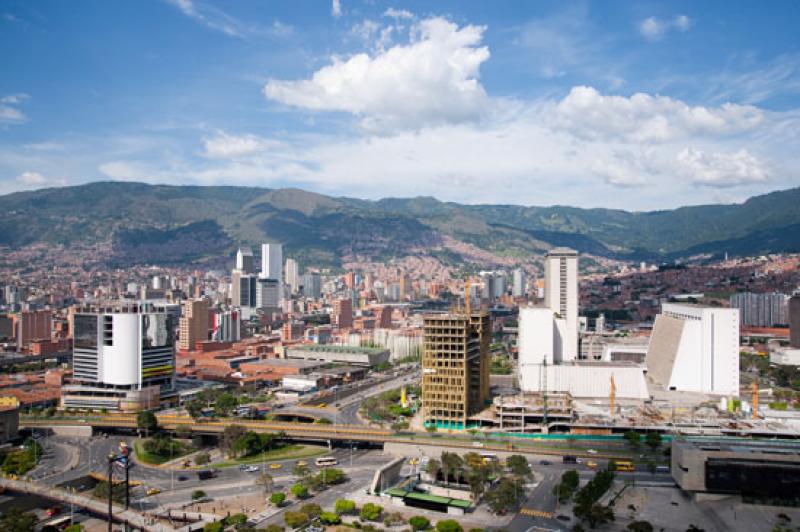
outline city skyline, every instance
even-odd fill
[[[416,3],[317,2],[301,12],[282,2],[265,5],[177,0],[128,4],[88,3],[79,11],[54,3],[7,2],[0,11],[0,45],[14,50],[0,84],[0,193],[110,179],[175,184],[233,184],[299,188],[334,195],[368,198],[424,195],[467,203],[565,204],[646,210],[694,204],[741,201],[750,196],[798,185],[797,139],[800,56],[792,29],[800,18],[796,4],[775,3],[769,12],[745,5],[736,7],[682,3],[640,5],[581,3],[572,5],[508,3],[491,10],[479,4],[438,4],[434,10]]]

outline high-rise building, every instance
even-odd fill
[[[241,332],[240,313],[235,309],[219,309],[213,314],[212,325],[212,330],[211,339],[215,341],[224,342],[233,342],[241,340]]]
[[[393,310],[392,307],[387,305],[379,308],[381,309],[378,312],[378,323],[377,327],[384,329],[390,329],[392,326],[392,314]]]
[[[545,257],[545,306],[557,313],[559,318],[565,320],[562,347],[562,360],[566,361],[575,360],[578,354],[578,284],[577,280],[578,268],[578,255],[576,251],[568,248],[556,248],[547,253]]]
[[[231,301],[232,305],[237,306],[243,309],[253,309],[257,307],[257,284],[258,278],[252,274],[246,274],[237,269],[232,272],[231,293]]]
[[[261,247],[261,269],[260,276],[263,278],[276,279],[279,283],[283,282],[282,267],[283,269],[282,245],[277,243],[264,243]]]
[[[353,325],[353,310],[352,299],[348,298],[334,300],[333,305],[332,322],[340,329],[350,329]]]
[[[135,410],[157,407],[161,397],[174,392],[175,350],[174,339],[175,321],[163,308],[148,304],[127,305],[77,308],[74,317],[73,378],[77,384],[63,386],[62,391],[62,405],[66,408],[84,408],[116,410]]]
[[[405,301],[408,297],[410,292],[411,284],[410,278],[407,274],[403,273],[399,279],[399,287],[398,300]]]
[[[14,322],[15,340],[17,344],[17,349],[23,351],[28,349],[31,341],[36,340],[50,340],[52,327],[52,311],[48,310],[27,310],[12,315]]]
[[[790,298],[788,306],[790,333],[790,346],[793,348],[800,348],[800,295],[795,295]]]
[[[663,389],[726,395],[739,395],[739,310],[735,309],[681,304],[663,303],[661,314],[656,317],[646,359],[648,381]]]
[[[527,282],[525,271],[521,269],[516,269],[513,273],[513,278],[512,295],[515,297],[524,297],[526,294],[526,280]]]
[[[304,274],[301,278],[301,282],[302,292],[305,297],[315,299],[319,299],[321,296],[321,278],[319,274],[314,272]]]
[[[209,312],[208,301],[204,299],[196,299],[192,300],[186,300],[183,304],[183,315],[180,319],[179,326],[179,332],[178,349],[185,351],[194,350],[197,342],[208,340],[209,324]]]
[[[298,263],[294,259],[288,258],[285,265],[286,283],[290,288],[292,294],[296,294],[299,290],[300,282],[299,270]]]
[[[236,269],[245,274],[255,274],[255,266],[253,253],[251,248],[247,247],[243,248],[240,247],[237,251],[236,260]]]
[[[424,425],[442,428],[464,429],[469,427],[468,418],[481,410],[489,398],[489,367],[488,356],[491,327],[488,314],[484,312],[469,314],[432,314],[424,316],[424,345],[422,359],[422,408]]]
[[[279,281],[271,278],[258,278],[257,283],[256,302],[255,306],[258,308],[279,308],[281,303]]]
[[[788,312],[788,297],[781,293],[755,293],[746,292],[730,295],[730,307],[740,309],[741,324],[746,326],[765,327],[784,326],[789,323]]]

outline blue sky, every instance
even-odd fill
[[[800,184],[800,2],[749,2],[360,2],[348,0],[311,2],[187,0],[40,2],[0,0],[0,193],[109,179],[178,184],[228,184],[298,187],[327,194],[372,198],[423,195],[470,203],[560,204],[645,210],[701,203],[740,201],[752,195]]]

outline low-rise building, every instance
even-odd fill
[[[286,356],[291,359],[315,360],[333,363],[373,367],[389,361],[390,354],[388,349],[363,347],[330,345],[318,345],[297,345],[288,348]]]

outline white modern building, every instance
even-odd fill
[[[62,386],[62,406],[66,408],[86,408],[116,410],[136,410],[158,406],[160,398],[174,391],[175,355],[175,319],[162,308],[149,304],[133,304],[122,306],[89,307],[78,309],[74,317],[73,377],[78,384]]]
[[[264,305],[257,305],[262,308],[266,306],[279,307],[283,297],[283,262],[282,245],[277,243],[264,243],[261,247],[261,271],[259,275],[260,279],[274,280],[277,287],[277,300],[276,304],[272,305],[272,298],[268,296],[264,299]]]
[[[212,332],[211,339],[215,341],[226,342],[233,342],[241,340],[241,330],[240,313],[235,309],[218,309],[213,316],[212,325]]]
[[[739,395],[739,309],[708,307],[686,304],[663,303],[661,313],[656,318],[646,358],[647,378],[650,384],[658,389],[682,391],[721,395]]]
[[[539,393],[543,391],[560,393],[567,392],[574,398],[595,398],[606,399],[610,396],[613,378],[615,397],[619,399],[630,399],[645,400],[650,397],[642,365],[616,365],[578,363],[569,363],[560,365],[532,365],[520,370],[520,387],[523,392]]]
[[[522,297],[526,295],[526,280],[527,282],[525,271],[521,269],[517,269],[513,271],[512,284],[512,297]]]
[[[299,268],[298,263],[294,259],[288,258],[285,264],[285,275],[286,283],[290,288],[292,294],[296,294],[298,292],[300,284]]]
[[[562,360],[567,361],[575,360],[578,355],[578,255],[576,251],[568,248],[556,248],[547,253],[545,257],[545,306],[557,314],[557,318],[565,321],[564,335],[562,339]]]

